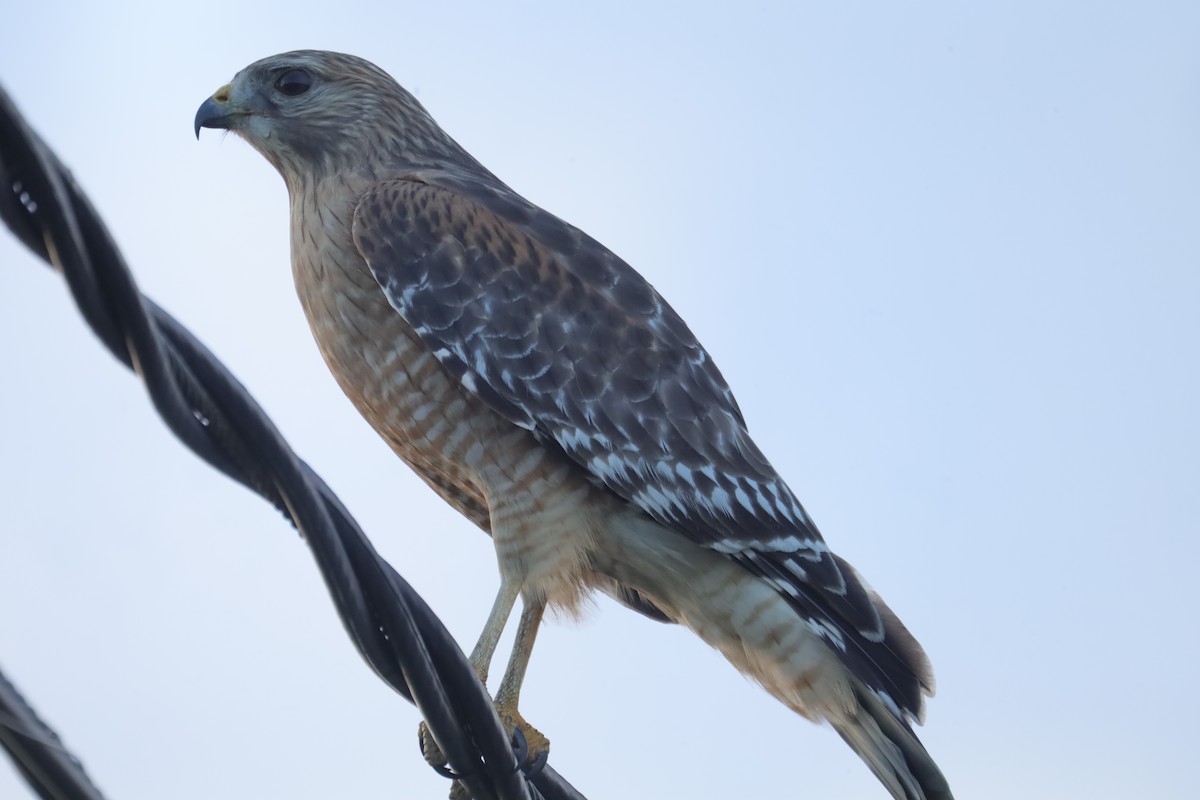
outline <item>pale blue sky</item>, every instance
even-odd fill
[[[143,287],[222,356],[464,644],[475,641],[497,581],[490,541],[442,504],[380,442],[337,390],[314,348],[290,283],[285,188],[268,164],[235,137],[191,136],[197,105],[249,61],[298,46],[343,50],[372,59],[414,91],[449,132],[516,190],[595,235],[644,273],[691,323],[732,384],[755,436],[838,551],[858,566],[927,647],[939,680],[921,736],[961,798],[1196,798],[1196,549],[1200,312],[1200,7],[1194,3],[816,4],[599,4],[295,3],[244,9],[239,3],[18,6],[7,15],[0,81],[74,172],[108,221]],[[137,385],[82,326],[61,280],[0,234],[1,483],[6,520],[0,533],[0,662],[113,798],[442,798],[448,786],[419,760],[415,711],[376,680],[346,640],[304,546],[268,506],[205,467],[170,438]],[[539,640],[523,699],[527,716],[553,740],[552,763],[588,797],[885,798],[885,791],[836,735],[789,714],[686,631],[655,625],[602,600],[582,624],[551,624]],[[8,764],[0,759],[0,798],[28,796]]]

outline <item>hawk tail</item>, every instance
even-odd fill
[[[908,724],[885,704],[876,693],[859,684],[855,688],[856,709],[848,715],[828,718],[831,724],[842,738],[863,760],[897,800],[953,800],[947,781]]]

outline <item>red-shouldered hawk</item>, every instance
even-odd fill
[[[345,393],[401,458],[444,499],[493,536],[501,575],[501,590],[471,660],[483,677],[518,594],[524,599],[516,645],[496,698],[503,720],[527,729],[534,749],[548,746],[517,714],[517,697],[537,628],[547,604],[571,608],[595,588],[646,614],[688,626],[786,705],[809,719],[827,719],[897,799],[950,799],[948,784],[911,730],[934,683],[923,649],[888,607],[825,542],[795,496],[755,445],[725,379],[684,322],[640,274],[591,237],[517,195],[453,141],[410,94],[379,68],[357,57],[298,50],[248,65],[200,107],[194,126],[227,129],[242,136],[280,171],[290,194],[292,259],[297,290],[322,355]]]

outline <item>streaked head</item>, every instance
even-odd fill
[[[391,163],[430,164],[459,149],[410,93],[376,65],[355,56],[322,51],[300,50],[269,57],[245,67],[201,105],[194,120],[197,137],[201,128],[225,129],[240,135],[272,163],[289,184],[330,172],[372,169]]]

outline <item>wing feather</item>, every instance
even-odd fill
[[[741,412],[721,373],[682,319],[640,275],[595,240],[497,184],[459,178],[452,174],[426,171],[378,184],[359,201],[353,228],[355,242],[392,306],[408,321],[449,371],[505,418],[562,449],[600,484],[663,524],[703,546],[725,553],[777,587],[869,685],[889,694],[900,708],[919,715],[927,677],[911,659],[884,644],[885,622],[862,583],[829,550],[807,513],[750,437]]]

